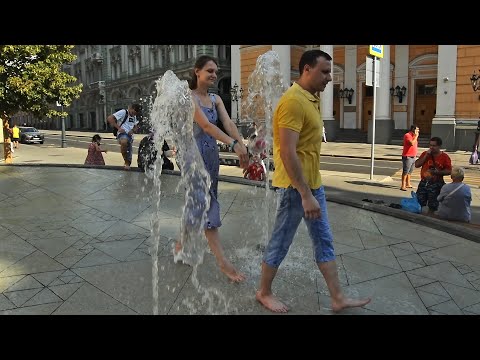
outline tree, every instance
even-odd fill
[[[82,90],[82,84],[72,85],[78,79],[63,71],[62,65],[68,64],[77,58],[71,51],[74,46],[66,45],[0,45],[0,111],[11,116],[20,111],[30,112],[37,118],[60,116],[68,116],[66,112],[61,112],[55,105],[57,101],[65,106],[69,106],[73,100],[79,97]]]

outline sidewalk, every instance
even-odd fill
[[[327,143],[322,143],[322,150],[321,154],[325,156],[331,156],[371,159],[371,144],[351,143],[329,142]],[[375,159],[382,160],[386,160],[401,161],[402,146],[394,145],[375,144]],[[468,162],[471,154],[471,152],[463,151],[459,150],[454,152],[446,152],[451,158],[453,163],[459,164],[459,166],[466,167],[470,166]],[[66,131],[66,137],[71,136],[86,137],[91,139],[96,133],[94,132]],[[61,135],[61,131],[57,130],[40,130],[47,135]],[[114,140],[116,138],[110,133],[100,133],[102,138]],[[418,148],[419,155],[429,148]],[[135,136],[140,139],[147,134],[139,134]]]
[[[172,263],[171,246],[179,231],[183,194],[175,192],[180,177],[166,174],[162,175],[162,193],[159,212],[154,208],[158,197],[152,193],[152,183],[143,173],[98,169],[41,166],[0,166],[0,198],[5,206],[0,208],[0,246],[2,254],[0,265],[0,314],[152,314],[153,300],[152,292],[151,221],[154,214],[159,225],[158,292],[160,314],[271,314],[255,301],[254,294],[259,282],[261,254],[257,246],[265,242],[264,230],[266,226],[271,230],[276,200],[273,192],[265,201],[265,190],[230,182],[221,182],[219,188],[222,222],[220,234],[225,251],[232,261],[248,278],[244,283],[233,285],[217,269],[213,255],[207,253],[198,273],[199,283],[208,293],[199,293],[192,283],[192,267]],[[342,313],[360,315],[394,314],[431,315],[437,314],[480,315],[480,244],[411,221],[329,201],[328,210],[334,236],[340,282],[346,294],[353,297],[372,297],[372,302],[363,308],[350,309]],[[306,227],[302,223],[287,257],[281,266],[273,290],[291,309],[291,314],[332,315],[326,284],[312,260],[312,250]]]

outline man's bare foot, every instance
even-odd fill
[[[272,294],[264,296],[265,295],[261,295],[260,291],[256,291],[256,300],[261,303],[264,307],[273,312],[280,313],[286,313],[289,311],[288,307],[279,300]]]
[[[243,273],[238,272],[230,262],[226,261],[221,265],[219,267],[222,272],[231,280],[234,282],[238,283],[244,281],[246,277]]]
[[[361,307],[369,303],[370,303],[371,299],[369,298],[365,299],[353,300],[355,299],[344,298],[343,300],[336,302],[338,301],[332,301],[332,309],[334,312],[338,312],[347,308],[356,307]]]

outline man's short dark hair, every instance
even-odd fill
[[[309,66],[314,67],[317,63],[317,59],[320,57],[324,57],[326,60],[331,61],[332,57],[327,53],[321,50],[315,49],[313,50],[309,50],[304,52],[301,57],[299,64],[299,71],[300,75],[302,75],[304,67],[308,64]]]
[[[437,137],[433,137],[429,140],[431,141],[435,141],[437,146],[441,146],[442,145],[442,141],[441,138]]]
[[[410,128],[410,131],[415,131],[418,126],[414,124],[412,124]]]
[[[131,108],[138,114],[140,114],[142,109],[141,105],[137,103],[135,103],[131,105]]]

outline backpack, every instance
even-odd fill
[[[120,127],[124,124],[128,117],[128,109],[125,109],[126,113],[122,122],[120,125]],[[116,136],[117,136],[118,130],[115,126],[112,131],[113,135]]]

